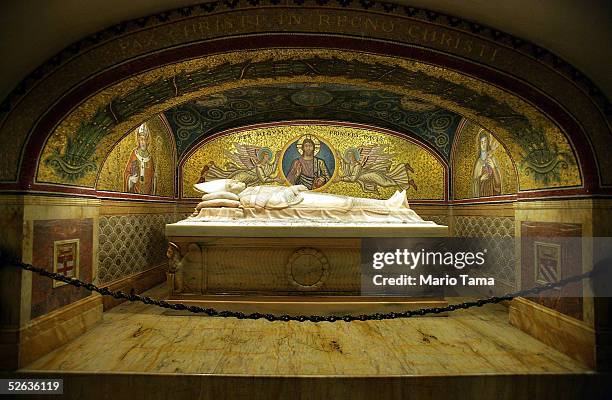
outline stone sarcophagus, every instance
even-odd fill
[[[439,297],[407,298],[377,298],[360,296],[362,239],[377,237],[447,237],[447,227],[424,221],[408,208],[404,193],[399,193],[390,200],[357,199],[311,192],[304,193],[296,187],[267,187],[245,188],[238,185],[234,190],[213,192],[209,190],[191,218],[166,226],[166,235],[170,243],[168,251],[169,262],[168,283],[170,301],[192,302],[218,308],[256,312],[310,313],[351,312],[417,308],[424,306],[439,306],[446,303]],[[300,197],[299,207],[290,204]],[[239,192],[240,196],[231,196],[232,192]]]
[[[174,300],[245,312],[312,313],[366,312],[395,311],[428,306],[441,306],[447,304],[442,297],[402,298],[380,298],[360,296],[361,282],[361,242],[363,238],[380,236],[391,237],[442,237],[448,235],[446,226],[344,226],[327,227],[262,225],[230,226],[217,223],[192,222],[187,220],[165,226],[169,242],[170,269],[168,275],[169,301]]]

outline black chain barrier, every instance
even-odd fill
[[[215,309],[177,303],[169,303],[165,301],[135,294],[128,294],[121,291],[112,291],[107,288],[101,288],[91,283],[86,283],[76,278],[72,278],[21,262],[11,261],[9,263],[29,271],[78,287],[107,296],[111,296],[117,299],[124,299],[133,302],[139,302],[177,311],[186,311],[205,314],[212,317],[233,317],[239,319],[265,319],[269,321],[325,322],[382,320],[413,317],[448,312],[502,302],[518,297],[525,297],[543,292],[551,289],[563,287],[571,283],[579,282],[585,279],[591,278],[599,272],[597,268],[579,275],[572,276],[553,283],[537,286],[529,289],[513,292],[500,296],[494,296],[482,299],[450,305],[443,307],[424,308],[399,312],[381,313],[354,315],[329,316],[309,315],[280,315],[256,313],[247,314],[242,312],[225,310],[219,311]]]

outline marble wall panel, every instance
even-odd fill
[[[609,219],[609,202],[600,200],[584,199],[566,200],[560,199],[558,200],[528,201],[515,202],[514,206],[516,223],[515,228],[515,235],[520,238],[524,234],[531,236],[545,236],[543,242],[548,242],[547,235],[552,242],[556,238],[570,237],[574,235],[583,237],[580,247],[571,250],[580,254],[577,258],[570,256],[573,266],[562,266],[561,276],[565,277],[570,272],[580,273],[592,269],[593,263],[593,249],[588,238],[594,236],[607,236],[609,231],[601,231],[595,226],[604,226]],[[591,286],[588,281],[583,281],[581,287],[581,294],[576,296],[582,296],[582,312],[576,310],[576,304],[564,306],[557,304],[557,311],[563,312],[572,310],[573,316],[580,317],[589,326],[594,326],[594,316],[596,312],[593,300],[593,294]],[[517,241],[517,257],[523,258],[523,239]],[[532,249],[529,259],[525,259],[525,263],[535,263],[530,259],[535,257]],[[577,243],[572,241],[568,243],[573,246]],[[529,242],[525,242],[525,246],[530,246]],[[525,287],[525,283],[521,283],[521,287]]]
[[[93,257],[93,219],[88,218],[84,219],[50,220],[38,220],[33,223],[33,243],[34,249],[32,259],[32,264],[53,271],[54,255],[54,242],[73,239],[79,239],[79,271],[78,278],[86,282],[91,282],[93,275],[92,261]],[[33,273],[32,282],[31,318],[35,318],[89,296],[90,292],[82,288],[77,288],[70,285],[65,285],[54,287],[54,280]]]
[[[521,232],[521,282],[522,288],[529,288],[544,283],[557,281],[575,275],[582,274],[582,241],[570,239],[582,236],[582,226],[578,224],[573,224],[546,222],[522,221],[520,226]],[[559,289],[550,290],[530,299],[535,302],[577,319],[583,320],[583,297],[582,282],[576,282]]]

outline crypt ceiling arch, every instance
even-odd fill
[[[405,134],[425,143],[448,162],[453,137],[461,119],[460,115],[428,102],[392,91],[344,84],[326,83],[317,84],[307,83],[290,83],[286,84],[261,85],[242,87],[204,96],[173,107],[163,112],[174,132],[178,153],[182,156],[188,152],[191,147],[212,134],[231,128],[267,122],[298,120],[323,120],[367,124],[389,129]]]
[[[236,3],[231,5],[217,3],[183,9],[124,23],[81,41],[56,57],[27,81],[2,105],[0,143],[14,150],[3,160],[2,179],[4,188],[69,187],[92,188],[100,162],[120,137],[154,115],[238,89],[279,85],[343,85],[392,94],[414,104],[429,104],[475,122],[496,135],[519,164],[520,190],[574,187],[588,192],[607,180],[609,157],[597,156],[592,151],[602,151],[610,133],[606,115],[608,103],[601,93],[567,64],[550,53],[491,28],[425,10],[388,6],[381,3],[349,4],[337,11],[331,3],[307,8],[282,4],[263,8]],[[293,35],[269,32],[279,27]],[[229,37],[229,32],[243,35],[239,40]],[[436,146],[443,156],[447,150],[442,146]],[[377,124],[391,123],[378,119]]]
[[[510,151],[525,163],[521,184],[523,190],[551,187],[581,186],[580,166],[570,142],[556,124],[527,102],[490,84],[450,70],[414,61],[363,53],[347,52],[342,50],[294,49],[272,49],[254,52],[243,51],[211,56],[163,67],[128,78],[93,96],[78,107],[59,124],[46,143],[38,163],[37,182],[92,187],[95,180],[98,162],[121,136],[159,112],[165,112],[170,120],[176,120],[176,110],[199,106],[197,102],[212,103],[210,111],[222,118],[220,100],[233,93],[238,96],[233,104],[248,105],[247,97],[257,96],[257,90],[273,92],[294,104],[299,85],[303,88],[325,85],[329,90],[318,90],[334,100],[333,89],[342,100],[342,89],[351,94],[350,101],[340,102],[345,111],[355,111],[357,103],[363,102],[366,93],[387,99],[377,103],[395,109],[385,110],[373,110],[386,115],[383,122],[389,125],[397,115],[404,119],[411,115],[420,121],[427,112],[422,110],[428,104],[445,113],[444,121],[458,123],[459,116],[465,117],[496,133]],[[448,160],[452,138],[451,134],[437,135],[425,122],[425,129],[421,129],[420,138],[436,149]],[[298,111],[302,120],[309,107],[303,103]],[[400,131],[416,133],[418,127],[403,127]],[[177,135],[177,145],[182,152],[181,137]],[[366,113],[364,118],[374,118],[376,114]],[[72,136],[80,139],[67,141]],[[177,134],[181,127],[175,126]]]

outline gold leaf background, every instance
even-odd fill
[[[157,173],[156,195],[161,196],[173,197],[175,191],[174,187],[175,177],[175,154],[173,137],[161,115],[158,115],[146,121],[151,133],[151,151],[154,160]],[[96,188],[102,190],[117,192],[123,192],[124,186],[124,172],[131,153],[137,143],[134,129],[122,139],[112,150],[104,162],[100,171]]]
[[[234,149],[234,143],[269,147],[274,153],[304,134],[312,134],[321,138],[342,155],[347,148],[373,144],[383,144],[388,145],[387,153],[395,154],[393,165],[408,162],[415,171],[410,176],[416,183],[418,190],[411,188],[407,190],[407,198],[412,199],[430,199],[443,200],[445,188],[444,181],[444,166],[436,157],[422,147],[404,138],[364,128],[322,125],[284,125],[271,127],[257,128],[228,134],[212,139],[202,145],[185,160],[182,169],[182,197],[195,198],[202,196],[193,189],[193,184],[198,181],[202,167],[212,161],[218,166],[224,166],[229,160],[224,150]],[[397,187],[379,188],[379,195],[363,191],[357,183],[340,182],[335,180],[324,187],[323,191],[331,193],[358,197],[387,198],[394,193]],[[340,167],[336,161],[336,171]]]
[[[521,190],[555,187],[579,186],[581,182],[580,171],[571,146],[564,134],[551,120],[534,107],[512,94],[480,81],[444,68],[409,60],[398,59],[362,53],[336,50],[306,49],[273,49],[269,50],[245,51],[215,55],[157,68],[134,76],[119,82],[90,98],[79,106],[59,124],[47,142],[39,160],[36,182],[68,184],[83,186],[93,186],[96,174],[93,172],[72,182],[67,182],[43,161],[50,157],[53,149],[65,149],[67,137],[73,137],[80,123],[91,118],[99,107],[103,106],[117,96],[125,94],[142,84],[150,83],[161,78],[172,76],[181,71],[187,72],[204,67],[211,67],[228,62],[243,62],[247,60],[253,62],[269,59],[301,58],[311,56],[326,58],[336,57],[345,60],[356,60],[367,63],[374,62],[421,72],[433,78],[439,78],[464,86],[472,88],[482,95],[487,95],[504,101],[518,114],[526,116],[533,125],[542,129],[548,143],[553,143],[560,151],[569,154],[568,167],[560,171],[560,179],[556,181],[542,182],[535,179],[534,175],[519,171],[518,177]],[[422,89],[395,85],[386,85],[380,82],[355,80],[339,77],[317,76],[296,76],[292,77],[257,79],[256,84],[301,83],[306,82],[358,84],[370,88],[380,88],[423,100],[455,112],[496,134],[499,141],[504,144],[512,156],[519,158],[523,151],[517,140],[517,133],[508,131],[502,123],[484,117],[482,111],[473,109],[469,103],[456,104],[445,99],[441,94],[434,95],[422,93]],[[113,141],[126,130],[168,108],[192,99],[234,88],[247,86],[255,82],[236,81],[208,88],[183,96],[159,103],[115,127],[112,132],[100,142],[96,150],[95,157],[102,157],[112,145]]]
[[[473,198],[472,187],[472,178],[474,166],[477,159],[479,150],[478,137],[481,127],[467,120],[456,138],[455,146],[452,156],[452,174],[454,199],[460,199]],[[513,194],[517,192],[517,177],[515,168],[511,158],[503,146],[497,140],[494,135],[491,135],[492,140],[496,141],[497,147],[492,153],[497,160],[501,176],[501,194]]]

